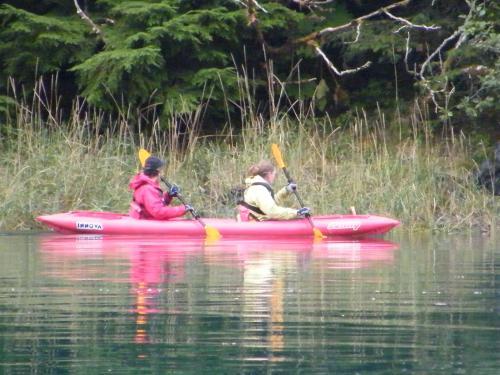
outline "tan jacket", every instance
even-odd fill
[[[283,188],[275,194],[274,200],[269,190],[265,186],[259,185],[251,185],[256,182],[270,184],[264,179],[260,175],[245,179],[246,189],[244,193],[244,201],[248,204],[259,208],[265,215],[258,214],[252,211],[252,214],[259,220],[285,220],[297,218],[297,209],[282,207],[278,204],[282,204],[284,199],[291,194],[284,188]]]

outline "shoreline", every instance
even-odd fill
[[[353,206],[357,213],[387,216],[400,220],[408,231],[423,231],[454,232],[468,229],[488,232],[498,225],[496,221],[500,211],[500,200],[475,185],[473,173],[475,167],[471,143],[463,137],[436,139],[421,135],[399,139],[389,136],[389,129],[373,129],[351,126],[346,129],[320,127],[310,128],[302,124],[289,123],[267,129],[243,131],[236,142],[234,136],[216,140],[193,134],[183,149],[172,143],[160,142],[158,132],[140,144],[124,130],[113,134],[91,134],[78,127],[49,129],[27,125],[17,131],[16,136],[2,142],[0,189],[3,196],[0,213],[0,232],[44,229],[33,220],[37,215],[74,210],[94,210],[127,212],[131,196],[128,186],[129,179],[140,169],[136,151],[146,143],[152,153],[168,160],[165,172],[167,179],[181,187],[184,197],[205,217],[233,217],[235,204],[232,189],[242,184],[246,168],[262,158],[273,161],[270,146],[272,142],[279,142],[291,174],[296,180],[306,205],[313,209],[313,214],[347,214]],[[276,190],[287,182],[280,171],[275,184]],[[290,206],[298,206],[292,199]]]

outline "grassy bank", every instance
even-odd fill
[[[183,120],[189,131],[183,134],[177,133],[174,119],[168,128],[160,128],[158,120],[149,138],[133,137],[126,114],[117,120],[111,121],[92,111],[82,112],[77,105],[69,121],[63,123],[55,116],[48,116],[39,103],[29,106],[18,104],[14,118],[9,119],[0,146],[0,231],[39,229],[33,218],[40,214],[79,209],[106,210],[127,212],[131,194],[127,188],[129,179],[138,169],[137,148],[144,147],[169,161],[166,171],[169,180],[181,186],[185,197],[206,216],[233,216],[234,203],[231,190],[242,182],[247,166],[263,158],[271,159],[270,143],[280,143],[289,171],[297,181],[304,199],[316,214],[347,213],[353,205],[358,213],[373,213],[399,218],[407,229],[426,229],[452,231],[468,228],[485,231],[494,226],[500,210],[498,199],[475,186],[471,173],[474,168],[471,145],[466,137],[452,134],[436,139],[429,134],[427,121],[417,111],[395,124],[388,125],[381,114],[371,119],[362,113],[347,120],[341,127],[327,119],[319,121],[301,109],[292,116],[277,111],[266,121],[249,110],[243,120],[246,126],[241,133],[235,134],[229,125],[224,134],[212,137],[198,136],[199,119],[197,115]],[[285,184],[284,176],[280,175],[276,186]]]

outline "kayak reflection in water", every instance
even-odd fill
[[[242,199],[238,201],[238,208],[239,220],[244,221],[255,220],[259,221],[268,220],[284,220],[300,218],[310,214],[310,209],[306,207],[299,209],[289,208],[281,206],[283,200],[293,193],[297,187],[296,183],[291,182],[275,194],[271,186],[275,180],[276,174],[276,169],[274,165],[268,161],[263,160],[249,168],[245,182],[245,188]]]
[[[129,185],[129,188],[134,191],[133,195],[133,199],[130,205],[129,216],[136,219],[147,219],[166,220],[184,215],[191,207],[185,206],[169,206],[172,199],[179,194],[179,188],[173,184],[168,192],[163,192],[159,185],[161,169],[165,163],[160,159],[154,156],[150,156],[145,163],[144,168],[141,172],[134,176]]]

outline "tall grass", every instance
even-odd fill
[[[3,137],[0,141],[0,231],[22,230],[38,228],[34,220],[38,214],[80,209],[105,210],[127,212],[131,195],[127,184],[139,167],[136,155],[138,147],[144,147],[169,161],[166,171],[166,179],[181,186],[186,199],[206,216],[232,216],[234,212],[233,188],[242,183],[247,167],[263,158],[271,160],[270,143],[279,143],[289,170],[298,183],[302,195],[315,214],[348,213],[353,206],[358,213],[387,215],[402,220],[404,228],[449,231],[477,228],[487,230],[496,225],[495,219],[500,213],[498,201],[490,194],[477,188],[473,178],[472,145],[465,135],[449,133],[436,139],[431,133],[426,109],[417,104],[405,118],[398,118],[397,125],[388,123],[382,111],[370,116],[361,110],[342,123],[335,119],[314,117],[314,108],[299,101],[293,102],[287,97],[285,86],[275,78],[270,65],[269,84],[269,116],[265,119],[256,109],[251,81],[244,69],[240,70],[240,102],[227,104],[239,107],[243,129],[235,131],[229,120],[224,132],[212,137],[200,134],[203,108],[190,115],[178,115],[166,120],[160,119],[153,106],[138,114],[131,109],[119,110],[119,116],[112,118],[82,102],[76,102],[66,121],[62,121],[62,115],[54,88],[47,91],[41,81],[35,89],[34,99],[30,102],[12,92],[17,104],[14,113],[3,126]],[[146,121],[153,127],[147,136],[139,130],[146,125],[140,121]],[[276,182],[277,187],[286,183],[282,176]]]

